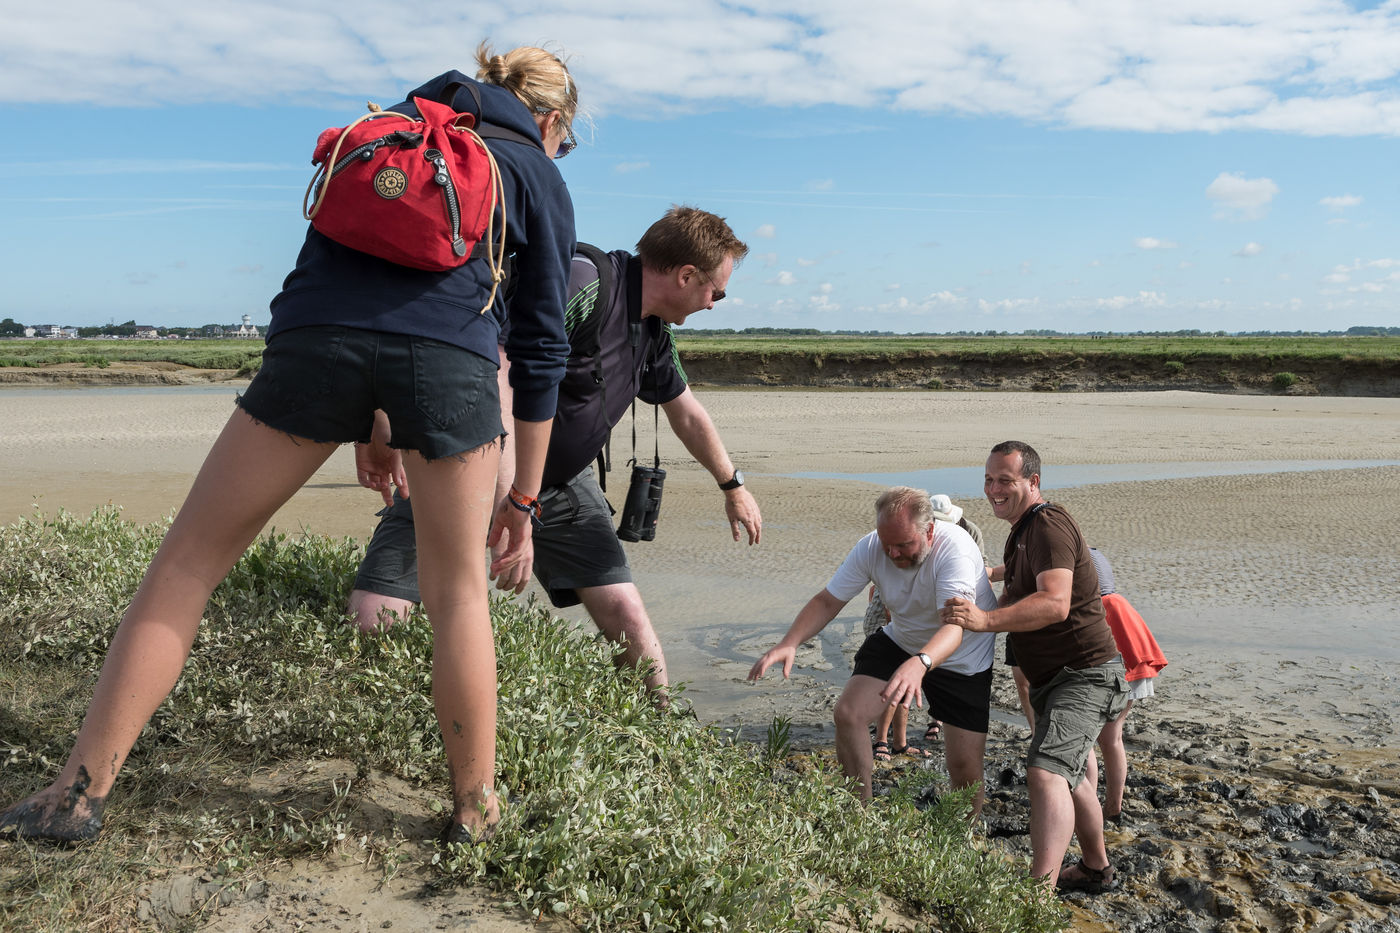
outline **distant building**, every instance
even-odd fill
[[[154,339],[159,336],[157,328],[151,325],[135,325],[134,334],[135,338],[148,339]]]
[[[42,338],[57,338],[63,336],[62,329],[59,325],[43,324],[33,326],[34,336]]]
[[[246,314],[242,316],[242,323],[233,334],[233,336],[243,338],[256,338],[260,336],[258,329],[252,324],[250,315]]]

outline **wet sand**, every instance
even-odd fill
[[[1340,848],[1300,825],[1271,832],[1260,816],[1273,800],[1325,815],[1342,803],[1395,826],[1400,780],[1394,769],[1400,652],[1400,466],[1133,481],[1131,464],[1211,461],[1400,460],[1400,403],[1398,399],[1232,396],[1179,392],[1079,395],[849,391],[707,390],[697,388],[764,512],[764,541],[752,548],[730,541],[719,492],[662,425],[661,448],[668,475],[657,541],[629,545],[638,582],[666,647],[672,680],[683,681],[698,714],[759,739],[774,715],[790,716],[798,741],[816,748],[831,738],[831,706],[850,669],[864,606],[853,603],[802,655],[792,681],[743,682],[752,660],[774,642],[871,523],[876,484],[851,480],[793,478],[799,472],[870,474],[981,465],[991,444],[1012,437],[1032,442],[1042,453],[1047,497],[1068,506],[1091,541],[1111,558],[1119,587],[1143,613],[1171,661],[1153,698],[1135,707],[1127,732],[1136,780],[1153,779],[1189,803],[1192,788],[1213,780],[1236,790],[1192,809],[1153,784],[1130,785],[1128,809],[1144,830],[1109,837],[1131,865],[1124,894],[1087,904],[1111,928],[1129,929],[1133,909],[1152,904],[1162,911],[1231,921],[1236,929],[1295,929],[1270,902],[1272,886],[1296,883],[1209,853],[1244,848],[1281,864],[1298,855],[1297,840],[1311,840],[1309,856],[1373,879],[1364,892],[1328,892],[1304,925],[1331,919],[1385,917],[1400,889],[1394,843],[1355,829]],[[0,522],[60,507],[79,514],[112,502],[134,521],[155,520],[176,508],[232,405],[232,388],[207,389],[0,389]],[[276,528],[365,537],[372,531],[378,496],[355,486],[349,450],[342,450],[272,521]],[[988,778],[1013,767],[1024,733],[1002,668]],[[1056,464],[1122,464],[1125,481],[1055,490]],[[1000,842],[1016,849],[1016,801],[1025,797],[1014,777],[987,810]],[[959,498],[996,556],[1007,531],[981,499]],[[615,437],[612,499],[620,505],[631,434],[625,424]],[[638,418],[639,447],[651,451],[650,417]]]

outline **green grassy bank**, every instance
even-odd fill
[[[923,929],[997,931],[1062,929],[1067,914],[1015,866],[966,832],[963,799],[945,796],[924,810],[925,787],[908,786],[862,810],[827,763],[788,753],[779,723],[766,746],[741,743],[687,714],[683,695],[664,712],[648,701],[636,672],[615,672],[608,646],[531,606],[507,598],[493,604],[500,673],[499,772],[510,803],[497,839],[472,849],[425,849],[407,835],[431,833],[446,817],[431,806],[387,821],[417,792],[428,801],[446,801],[445,770],[430,694],[431,635],[422,621],[366,637],[343,624],[341,607],[361,550],[356,541],[275,536],[260,539],[215,593],[184,675],[139,740],[109,805],[106,829],[97,843],[69,852],[13,841],[0,842],[0,928],[11,930],[115,930],[150,924],[142,900],[152,883],[178,872],[197,874],[209,899],[180,922],[194,929],[225,899],[249,896],[268,867],[293,859],[368,863],[383,876],[420,870],[445,885],[485,886],[505,904],[592,930],[874,930],[884,917],[901,916]],[[164,527],[133,525],[108,509],[90,517],[24,521],[0,529],[0,691],[0,802],[11,803],[51,781],[69,748],[116,621],[160,539]],[[374,788],[392,781],[409,789],[381,807]],[[343,764],[345,780],[317,776],[317,763]]]
[[[199,369],[233,370],[249,374],[256,370],[264,345],[262,339],[172,340],[84,340],[29,339],[0,341],[0,367],[18,367],[33,368],[65,364],[74,364],[104,369],[114,363],[167,363]]]

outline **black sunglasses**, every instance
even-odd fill
[[[721,301],[726,297],[726,292],[722,289],[718,289],[714,287],[713,281],[703,270],[696,266],[696,270],[699,275],[703,277],[710,288],[711,294],[711,302],[717,302]]]

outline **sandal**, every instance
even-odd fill
[[[907,744],[896,749],[892,749],[893,754],[902,754],[921,759],[927,759],[932,757],[932,753],[927,749],[911,744]]]
[[[873,756],[875,761],[887,762],[891,760],[891,748],[888,742],[884,741],[876,741],[873,746]]]
[[[1056,887],[1062,892],[1077,891],[1094,894],[1113,890],[1116,886],[1115,872],[1111,863],[1101,869],[1093,869],[1084,864],[1082,860],[1062,869],[1057,878]]]
[[[941,734],[941,722],[932,718],[924,736],[926,742],[932,742],[937,740]]]

